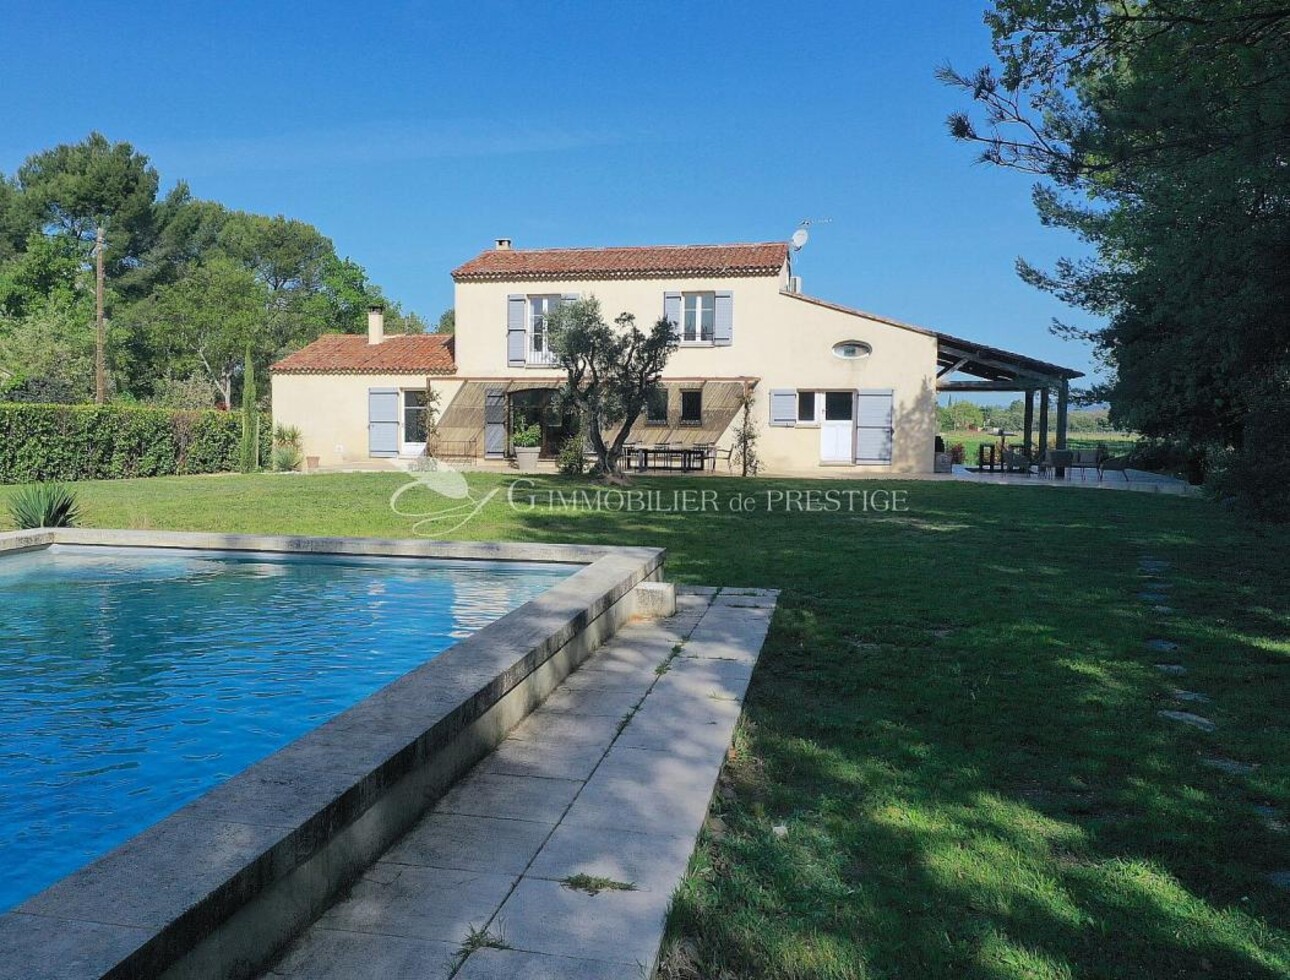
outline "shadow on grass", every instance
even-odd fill
[[[1290,970],[1289,901],[1264,878],[1285,861],[1285,838],[1262,823],[1249,805],[1255,795],[1287,807],[1284,764],[1289,746],[1266,675],[1269,663],[1284,663],[1276,646],[1286,594],[1285,571],[1249,545],[1248,533],[1198,502],[1041,490],[914,485],[908,513],[624,515],[536,511],[521,518],[526,536],[547,540],[647,544],[669,548],[671,577],[701,584],[771,586],[785,590],[747,704],[741,750],[729,767],[736,799],[715,804],[728,830],[705,839],[673,910],[668,971],[673,977],[1046,976],[1285,976]],[[1162,634],[1183,642],[1188,685],[1209,691],[1219,731],[1207,736],[1156,717],[1157,709],[1178,707],[1143,641]],[[1164,619],[1139,600],[1138,556],[1147,551],[1170,560],[1177,614]],[[1202,767],[1199,756],[1230,751],[1264,763],[1254,783]],[[1217,625],[1204,590],[1229,599]]]

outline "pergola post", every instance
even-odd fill
[[[1058,391],[1057,404],[1056,433],[1056,449],[1061,450],[1067,449],[1067,425],[1069,390],[1069,381],[1063,378],[1060,383]],[[1058,478],[1065,478],[1065,467],[1057,469],[1056,474]]]
[[[1056,449],[1067,449],[1067,426],[1069,391],[1069,382],[1064,379],[1060,383],[1057,404],[1056,435]]]
[[[1049,410],[1050,391],[1046,386],[1040,390],[1039,437],[1038,451],[1040,460],[1048,452]]]
[[[1034,388],[1027,388],[1024,393],[1024,450],[1027,456],[1033,459],[1032,451],[1034,442],[1033,437],[1034,415]]]

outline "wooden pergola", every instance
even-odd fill
[[[1042,451],[1048,447],[1050,400],[1056,394],[1056,450],[1064,450],[1067,445],[1067,423],[1070,381],[1083,376],[1083,372],[937,332],[938,348],[937,391],[970,393],[991,392],[1024,393],[1024,448],[1029,455],[1035,448],[1034,432],[1036,392],[1039,393],[1038,444]],[[957,375],[969,375],[974,380],[959,380]]]

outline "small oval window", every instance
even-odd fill
[[[857,359],[866,357],[872,353],[872,349],[870,345],[864,342],[851,340],[837,343],[833,348],[833,354],[839,358],[848,359]]]

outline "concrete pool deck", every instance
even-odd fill
[[[59,545],[221,550],[249,553],[568,563],[583,566],[569,577],[179,810],[0,917],[0,980],[77,980],[158,977],[247,977],[260,970],[276,951],[324,912],[339,892],[398,840],[478,761],[494,748],[604,642],[641,612],[655,611],[664,554],[658,549],[526,544],[248,536],[174,532],[58,529],[0,533],[0,555]]]
[[[685,872],[709,805],[775,605],[774,590],[678,590],[676,616],[623,627],[398,841],[263,975],[274,980],[389,980],[569,978],[600,980],[653,976],[671,897]]]

